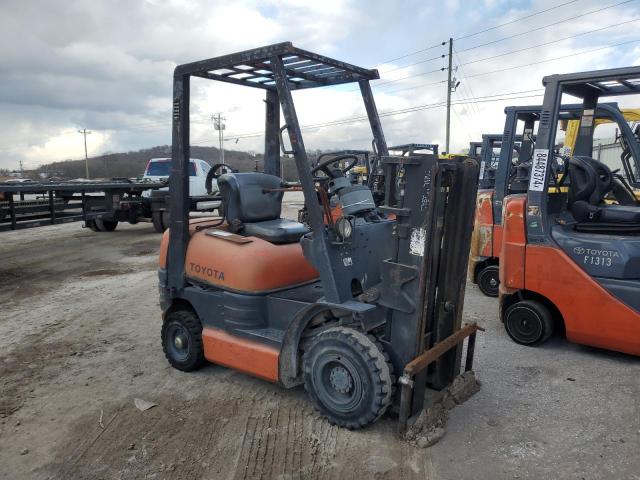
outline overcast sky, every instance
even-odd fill
[[[79,128],[92,130],[88,139],[89,155],[132,150],[170,143],[171,75],[174,65],[282,41],[291,41],[297,46],[366,67],[376,67],[382,72],[374,91],[380,113],[442,102],[446,97],[445,73],[437,70],[445,65],[445,47],[428,48],[454,37],[454,64],[461,64],[454,75],[462,82],[453,96],[452,151],[461,150],[472,139],[501,130],[505,105],[538,103],[541,97],[494,101],[501,94],[520,91],[512,97],[538,95],[543,75],[639,64],[640,58],[639,1],[576,0],[554,9],[568,0],[447,0],[384,1],[364,0],[201,1],[63,0],[2,0],[0,10],[0,168],[16,168],[22,159],[27,167],[85,155]],[[217,139],[210,120],[210,115],[221,110],[226,117],[228,138],[262,130],[264,123],[263,91],[196,80],[193,86],[192,145],[216,145]],[[362,115],[364,110],[357,92],[349,85],[294,93],[301,124],[310,125]],[[389,143],[430,142],[444,144],[445,108],[433,107],[410,113],[386,116],[382,120]],[[367,147],[371,140],[366,122],[304,130],[307,148]],[[227,148],[262,151],[262,138],[252,137],[226,143]],[[504,26],[500,25],[546,9],[552,10]],[[596,9],[600,11],[570,19]]]

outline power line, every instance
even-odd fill
[[[473,102],[482,103],[540,97],[543,93],[544,89],[540,88],[536,89],[513,92],[505,92],[497,94],[481,96],[465,100],[451,102],[452,105],[459,105],[468,104]],[[445,107],[447,102],[436,102],[432,103],[391,111],[383,112],[378,113],[380,117],[386,117],[409,113],[434,108]],[[321,123],[302,126],[301,129],[305,130],[358,122],[367,120],[369,118],[366,116],[355,116],[328,122]],[[229,140],[252,138],[262,136],[264,132],[249,133],[227,136]],[[528,94],[534,92],[539,93],[528,95],[520,95],[523,94]]]
[[[519,22],[519,21],[539,15],[562,7],[569,4],[575,3],[579,0],[571,0],[564,3],[530,14],[492,27],[488,28],[472,33],[461,36],[453,39],[456,41],[468,38],[500,28],[504,26]]]
[[[597,48],[569,54],[562,56],[521,65],[485,72],[474,74],[467,77],[467,78],[471,78],[502,72],[531,66],[549,62],[557,60],[563,59],[594,52],[629,44],[634,43],[640,42],[640,38],[632,40],[615,44]]]
[[[408,90],[412,90],[425,87],[426,86],[436,85],[446,83],[448,82],[445,78],[444,80],[433,82],[426,83],[414,86],[401,88],[399,89],[386,90],[380,93],[386,94],[395,93],[404,91]]]
[[[418,61],[402,66],[379,72],[382,74],[384,74],[403,69],[420,64],[441,59],[446,57],[445,53],[441,55]]]
[[[467,91],[469,97],[476,97],[471,87],[471,83],[467,86],[468,81],[467,78],[467,74],[462,65],[461,62],[457,62],[456,68],[459,68],[463,76],[462,80],[466,80],[462,82],[463,91]],[[475,104],[474,105],[476,115],[480,115],[479,107]],[[459,55],[455,48],[455,43],[453,49],[456,56],[460,59]]]
[[[538,27],[523,32],[498,39],[461,50],[459,52],[464,52],[472,50],[504,41],[510,39],[528,34],[537,31],[553,26],[572,20],[596,13],[638,0],[625,0],[617,3],[581,14]]]
[[[479,59],[474,60],[459,64],[460,66],[467,65],[502,57],[532,49],[556,43],[570,39],[594,33],[611,28],[639,21],[640,18],[635,18],[624,22],[613,24],[593,30],[576,34],[551,41],[507,52]]]
[[[464,65],[501,57],[538,47],[547,45],[597,32],[620,25],[631,23],[640,20],[636,18],[631,20],[584,32],[553,41],[547,42],[533,46],[507,52],[482,59],[475,60],[462,64]],[[489,42],[462,50],[456,53],[466,52],[484,46],[497,43],[515,37],[524,35],[528,33],[552,26],[577,18],[594,13],[637,0],[624,0],[624,1],[605,7],[578,15],[573,17],[549,24],[511,36]],[[414,74],[376,84],[373,86],[376,88],[409,79],[432,74],[437,72],[447,70],[443,66],[442,68]]]
[[[375,68],[383,64],[388,63],[405,58],[411,56],[440,47],[444,46],[448,42],[442,42],[437,44],[412,52],[381,62],[374,66],[374,68]]]
[[[552,11],[567,5],[578,2],[580,0],[571,0],[555,6],[529,14],[514,20],[507,22],[488,28],[467,34],[454,38],[454,41],[468,38],[512,24],[525,19],[540,15],[547,12]],[[434,49],[436,48],[445,46],[447,42],[444,41],[437,44],[392,58],[379,63],[373,68],[375,68],[383,64],[392,62]]]

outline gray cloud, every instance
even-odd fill
[[[465,3],[409,0],[397,8],[384,1],[328,0],[313,3],[300,0],[228,1],[187,0],[130,2],[122,0],[64,1],[4,0],[0,11],[0,167],[15,166],[19,158],[33,164],[82,155],[76,129],[83,126],[103,133],[100,150],[126,150],[170,142],[171,73],[174,65],[278,41],[292,40],[299,46],[367,66],[446,40],[450,34],[476,30],[554,5],[553,0],[537,0],[523,7],[521,2],[486,1],[470,10]],[[635,45],[612,52],[582,56],[500,74],[474,76],[487,71],[551,58],[584,48],[605,45],[630,38],[638,25],[629,24],[622,28],[468,66],[456,74],[464,83],[453,99],[538,88],[542,74],[635,63],[640,55]],[[465,53],[466,48],[601,6],[596,0],[581,0],[575,6],[458,43],[462,63],[585,31],[634,16],[638,7],[611,11]],[[413,77],[376,90],[382,111],[437,102],[444,98],[444,85],[410,88],[445,78],[442,73],[423,75],[418,74],[442,66],[443,61],[431,61],[383,75],[384,81],[403,76]],[[444,130],[444,110],[428,109],[414,114],[382,118],[388,137],[394,141],[442,141]],[[458,106],[452,123],[454,144],[458,149],[486,129],[500,130],[504,103]],[[307,131],[309,148],[345,146],[350,140],[362,147],[369,144],[366,123]],[[194,108],[206,140],[206,120],[214,106],[204,102],[209,90],[197,86]],[[331,106],[310,103],[300,116],[309,124],[332,119]],[[253,131],[243,115],[230,115],[229,129],[233,134]],[[438,49],[405,58],[382,70],[409,64],[442,51]],[[259,149],[259,139],[242,141],[237,148]],[[354,106],[352,115],[363,114]]]

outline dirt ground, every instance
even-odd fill
[[[94,233],[77,223],[0,234],[0,478],[13,479],[166,479],[448,479],[503,478],[640,479],[640,359],[569,344],[559,337],[540,349],[522,348],[510,342],[496,318],[496,301],[482,296],[474,286],[468,285],[465,318],[480,321],[488,330],[478,338],[476,372],[483,385],[481,391],[464,405],[453,410],[444,440],[428,450],[417,449],[395,438],[393,419],[385,418],[363,431],[352,432],[332,427],[310,408],[302,388],[287,390],[215,365],[188,374],[172,369],[164,359],[159,340],[160,325],[155,256],[160,238],[149,224],[121,225],[114,233]],[[142,413],[134,405],[134,397],[158,404]]]

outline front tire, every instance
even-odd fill
[[[539,301],[533,300],[521,300],[510,306],[506,310],[503,317],[503,321],[508,335],[518,344],[529,346],[535,346],[543,343],[553,334],[553,322],[552,315],[548,307]]]
[[[202,367],[205,363],[203,342],[202,341],[202,327],[201,323],[195,314],[188,310],[176,310],[167,314],[161,333],[163,350],[168,361],[176,369],[187,372],[196,370]]]
[[[350,429],[361,428],[373,422],[383,415],[391,403],[393,390],[392,366],[386,358],[381,347],[374,338],[351,328],[338,327],[327,330],[317,335],[303,357],[304,385],[310,399],[316,408],[333,424]]]
[[[480,270],[477,276],[477,283],[479,288],[484,295],[491,297],[498,297],[499,289],[499,267],[496,265],[489,265]]]

